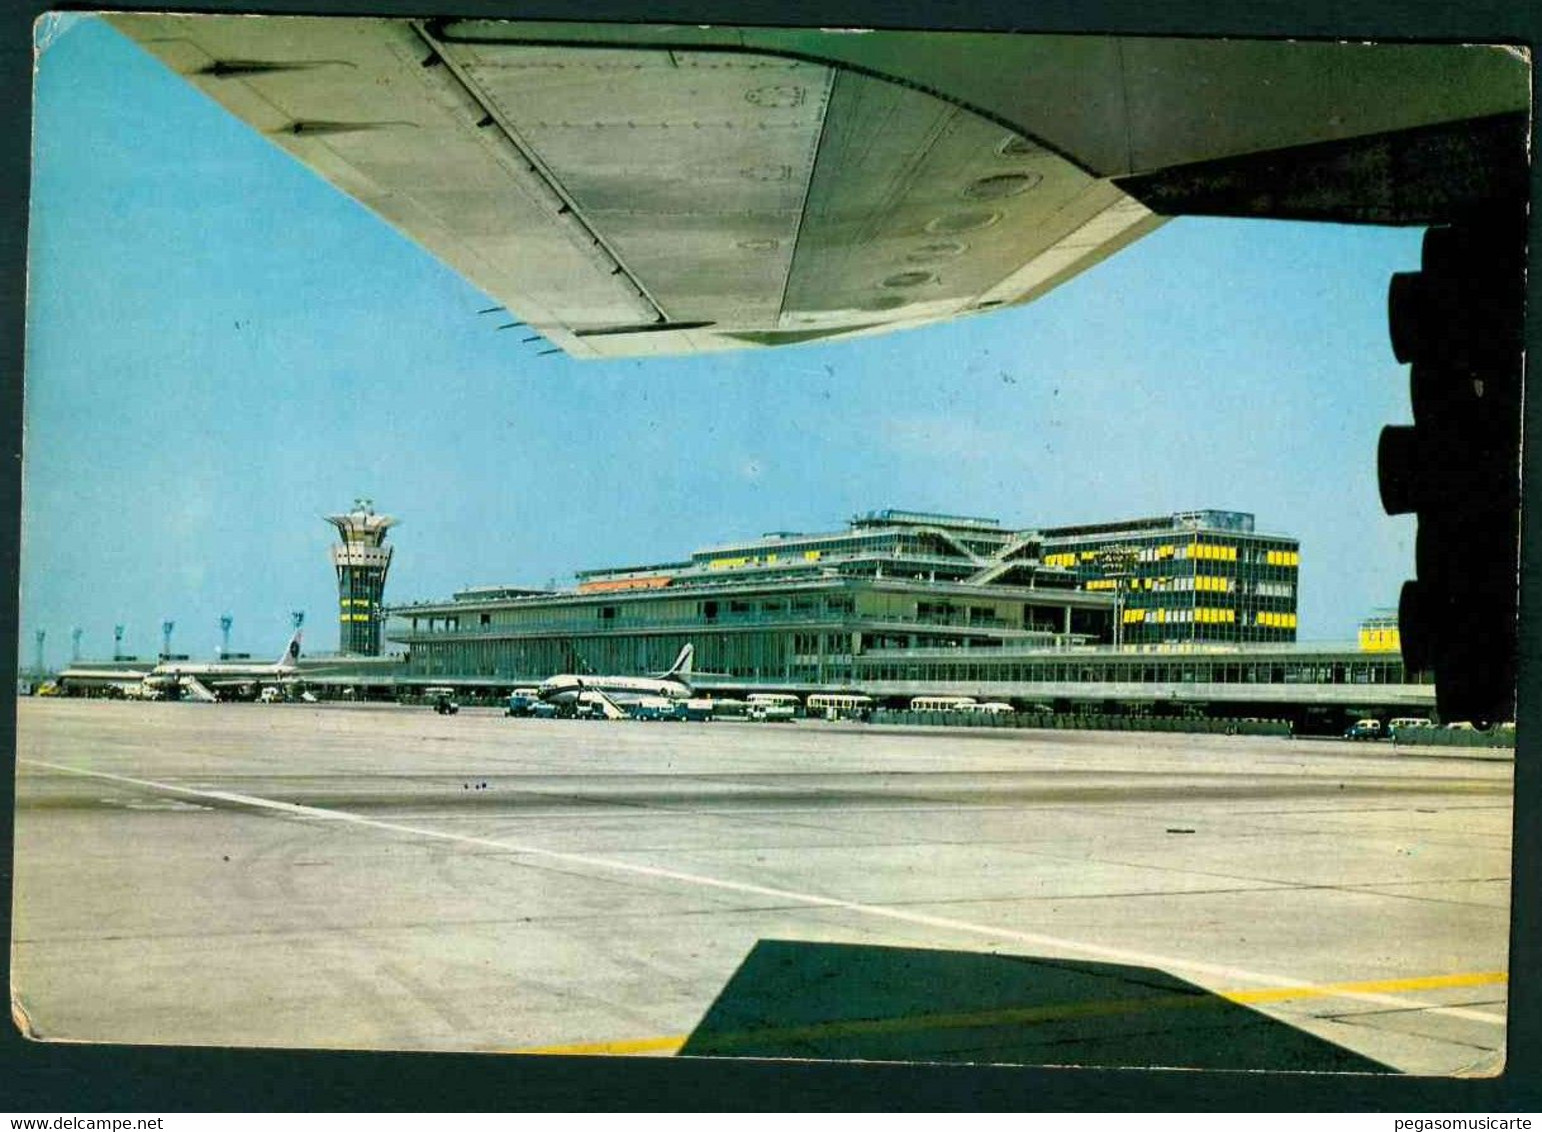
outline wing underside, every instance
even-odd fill
[[[117,15],[113,22],[199,88],[450,265],[539,335],[574,357],[619,357],[786,344],[918,325],[1028,300],[1153,228],[1160,221],[1133,198],[1024,134],[935,94],[846,68],[776,53],[699,48],[556,46],[493,34],[446,39],[411,21]]]
[[[521,331],[579,358],[631,357],[793,344],[917,326],[1029,301],[1160,225],[1163,214],[1251,215],[1378,223],[1431,223],[1483,210],[1516,186],[1486,179],[1495,152],[1523,137],[1530,90],[1528,59],[1495,46],[1217,41],[1152,38],[880,32],[347,18],[116,14],[107,19],[212,98],[491,295]]]

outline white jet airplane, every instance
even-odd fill
[[[219,661],[208,662],[167,661],[156,665],[144,678],[143,684],[146,689],[162,694],[178,688],[200,699],[213,700],[225,695],[253,695],[261,684],[279,681],[296,673],[301,649],[302,631],[297,629],[278,658],[270,664]]]
[[[683,701],[693,694],[689,683],[695,647],[687,642],[669,669],[654,677],[611,675],[583,675],[567,673],[553,676],[538,686],[537,693],[541,700],[569,709],[582,701],[598,702],[607,718],[627,718],[633,709],[645,700]]]

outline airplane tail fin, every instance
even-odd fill
[[[692,672],[694,652],[694,647],[693,643],[687,643],[682,649],[671,667],[661,677],[665,679],[674,678],[679,679],[683,682],[688,680]]]
[[[295,668],[301,652],[301,642],[302,630],[297,629],[283,652],[276,662],[278,668],[284,670]]]

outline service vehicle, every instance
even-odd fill
[[[796,717],[795,708],[789,704],[763,701],[756,702],[752,700],[749,704],[745,715],[752,722],[793,722]]]
[[[530,715],[533,707],[540,702],[540,698],[535,688],[519,688],[511,692],[506,701],[506,716],[513,717],[522,717]]]
[[[679,702],[670,698],[659,696],[646,696],[638,700],[629,707],[632,718],[642,721],[678,721],[684,718],[683,712],[679,706]]]
[[[425,699],[432,704],[436,713],[442,715],[452,715],[458,713],[459,705],[454,696],[454,689],[447,687],[430,687],[425,689],[423,694]]]

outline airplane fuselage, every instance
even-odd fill
[[[146,676],[151,683],[158,681],[173,682],[188,676],[206,678],[255,681],[267,678],[276,678],[293,674],[293,667],[279,664],[255,665],[225,664],[216,662],[160,664]]]
[[[691,694],[690,689],[679,681],[644,677],[608,676],[582,676],[574,674],[560,674],[550,678],[538,686],[537,693],[542,700],[560,704],[570,704],[576,702],[580,694],[586,691],[597,691],[610,696],[652,696],[670,699],[688,699]]]

